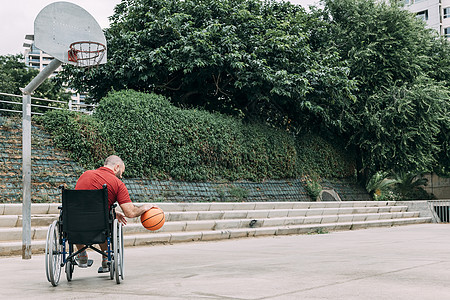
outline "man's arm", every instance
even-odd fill
[[[127,218],[133,218],[141,216],[144,212],[156,206],[152,204],[147,203],[141,206],[135,206],[133,203],[129,202],[128,203],[120,204],[120,206],[124,214]]]

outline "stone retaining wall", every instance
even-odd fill
[[[310,198],[304,189],[300,179],[280,180],[270,180],[258,183],[245,181],[228,183],[212,182],[183,182],[172,180],[165,181],[136,178],[123,179],[128,188],[132,199],[137,202],[160,201],[182,202],[205,201],[311,201],[316,200]],[[51,137],[38,127],[32,126],[32,203],[47,202],[60,202],[60,192],[58,188],[61,184],[65,184],[67,188],[74,188],[77,179],[84,169],[69,158],[67,154],[53,146]],[[0,203],[19,203],[22,199],[21,124],[18,118],[14,123],[0,115]],[[372,200],[362,187],[350,180],[325,180],[322,185],[335,190],[343,201]]]

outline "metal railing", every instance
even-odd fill
[[[32,111],[32,115],[41,115],[44,113],[43,110],[68,110],[81,112],[86,113],[90,113],[92,112],[87,110],[95,108],[95,105],[84,104],[80,103],[75,103],[71,100],[67,101],[54,100],[35,97],[31,97],[31,104],[32,108],[39,108],[39,111]],[[0,111],[3,111],[11,113],[22,113],[22,97],[24,96],[0,92],[0,104],[3,103],[7,105],[0,105]],[[55,105],[57,106],[51,106],[51,104]]]
[[[434,220],[438,223],[450,223],[450,200],[429,200],[428,203],[430,209],[433,215]]]

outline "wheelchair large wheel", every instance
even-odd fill
[[[59,282],[61,271],[62,254],[60,242],[60,237],[58,228],[56,219],[49,227],[47,234],[45,256],[46,272],[48,281],[50,281],[53,286],[57,286]]]
[[[123,281],[123,237],[122,226],[118,221],[116,218],[114,221],[113,227],[114,257],[114,271],[117,285],[118,283],[119,285],[121,278]]]

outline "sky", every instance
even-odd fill
[[[25,35],[34,33],[34,20],[42,8],[51,3],[56,2],[55,0],[0,0],[0,55],[14,54],[23,53],[23,44]],[[114,8],[122,0],[67,0],[80,6],[90,13],[97,21],[103,29],[109,27],[109,22],[108,17],[113,16]],[[299,4],[306,7],[318,2],[318,0],[291,0],[292,3]]]

